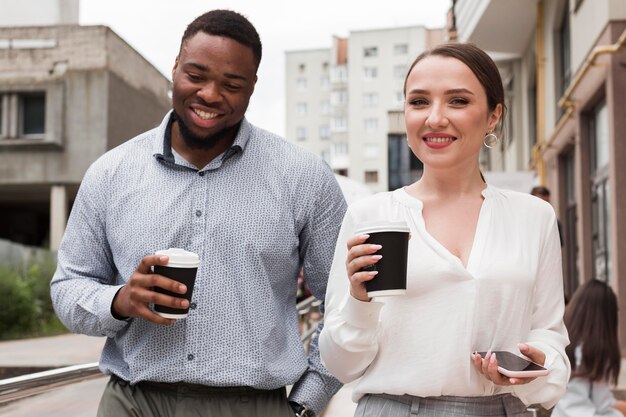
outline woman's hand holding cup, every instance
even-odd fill
[[[346,268],[350,284],[350,292],[353,297],[361,301],[368,302],[372,299],[367,295],[367,291],[364,283],[374,278],[378,273],[378,271],[368,271],[363,269],[378,262],[383,257],[375,253],[381,249],[381,245],[365,243],[370,235],[357,235],[349,239],[347,243],[348,253],[346,261]]]

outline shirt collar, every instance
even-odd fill
[[[153,156],[159,160],[174,164],[176,163],[171,144],[171,130],[174,119],[172,110],[170,110],[157,129],[157,136],[153,146]],[[250,138],[252,131],[252,127],[245,117],[241,121],[239,130],[232,145],[222,154],[221,159],[222,162],[239,152],[243,152]]]

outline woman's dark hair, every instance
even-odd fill
[[[182,37],[181,44],[181,48],[188,39],[200,32],[215,36],[219,36],[232,39],[247,47],[251,48],[257,69],[260,63],[262,55],[262,46],[260,38],[255,28],[247,18],[236,12],[229,10],[212,10],[198,17],[188,25]]]
[[[564,321],[570,337],[570,345],[565,349],[572,367],[572,377],[583,377],[593,381],[608,381],[616,384],[620,371],[620,364],[621,358],[618,337],[618,308],[617,299],[611,288],[604,282],[594,279],[587,282],[577,289],[565,310]],[[575,352],[579,346],[582,350],[582,358],[577,366]]]
[[[493,112],[498,104],[502,104],[502,114],[498,125],[498,129],[503,134],[503,126],[506,110],[504,89],[499,70],[493,60],[483,50],[472,44],[466,43],[452,43],[440,45],[419,55],[413,62],[410,67],[405,78],[404,85],[404,93],[406,97],[407,80],[414,66],[425,58],[434,56],[454,58],[462,62],[469,67],[485,90],[489,110]]]

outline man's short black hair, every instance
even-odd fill
[[[550,191],[547,187],[543,186],[537,186],[533,187],[530,193],[531,195],[536,196],[543,196],[550,197]]]
[[[199,32],[203,32],[210,35],[224,37],[232,39],[252,49],[257,69],[260,63],[262,55],[262,46],[260,38],[255,28],[247,18],[236,12],[229,10],[212,10],[198,17],[188,25],[183,35],[181,42],[181,49],[186,41],[195,35]]]

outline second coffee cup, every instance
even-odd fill
[[[368,297],[382,296],[401,295],[406,293],[407,260],[410,229],[405,221],[379,221],[379,222],[364,224],[357,228],[356,235],[370,235],[365,243],[382,245],[382,248],[376,253],[383,256],[378,262],[363,269],[379,271],[372,280],[365,282]]]
[[[169,257],[169,261],[167,265],[154,265],[154,273],[167,277],[184,284],[187,288],[187,292],[183,294],[176,293],[157,287],[154,288],[157,292],[175,297],[184,298],[190,301],[192,296],[197,270],[200,263],[198,255],[180,248],[170,248],[170,249],[158,251],[154,254]],[[165,318],[178,319],[187,317],[189,309],[179,309],[155,304],[154,309],[157,314]]]

